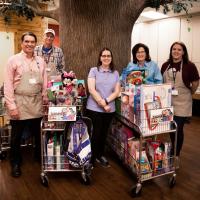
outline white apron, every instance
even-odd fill
[[[19,111],[20,119],[21,120],[37,118],[42,117],[42,88],[43,82],[42,78],[40,74],[39,66],[38,65],[38,70],[37,72],[33,71],[24,71],[22,72],[22,76],[20,82],[17,86],[14,92],[16,104]]]
[[[186,117],[192,116],[192,97],[191,90],[186,87],[183,81],[182,76],[182,62],[181,64],[180,71],[177,71],[175,76],[173,76],[173,72],[171,68],[168,71],[169,65],[168,67],[164,73],[163,76],[165,84],[170,82],[172,84],[172,88],[173,88],[178,91],[178,95],[173,95],[172,98],[172,105],[174,108],[174,114],[175,116]]]

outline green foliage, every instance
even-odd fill
[[[195,2],[199,0],[173,0],[170,5],[168,0],[164,1],[166,0],[160,1],[162,0],[150,0],[150,3],[152,8],[156,8],[156,10],[160,9],[161,3],[163,7],[163,11],[165,14],[171,10],[175,13],[180,13],[181,11],[185,11],[186,13],[187,14],[188,14],[188,10],[193,6],[192,2]]]
[[[2,1],[0,5],[0,14],[5,17],[9,16],[9,12],[11,12],[15,13],[18,17],[23,16],[21,17],[26,17],[27,20],[32,20],[35,16],[34,12],[29,5],[29,0],[5,0],[7,1]],[[47,2],[52,2],[52,0],[41,0],[40,2],[49,3]]]
[[[32,20],[35,15],[32,9],[29,8],[26,3],[28,2],[25,0],[21,0],[19,1],[15,0],[13,1],[7,1],[5,5],[1,6],[1,10],[0,11],[2,15],[6,18],[9,14],[9,12],[13,12],[19,17],[21,16],[26,17],[27,20]]]
[[[35,15],[34,12],[29,5],[29,3],[32,1],[28,0],[6,0],[1,2],[6,2],[0,4],[0,14],[6,17],[10,11],[14,12],[17,16],[21,16],[26,17],[27,20],[32,20]],[[163,12],[165,13],[165,14],[171,10],[175,12],[176,13],[180,13],[181,11],[185,11],[187,15],[188,11],[188,9],[192,7],[192,2],[198,1],[200,0],[172,0],[174,1],[166,0],[147,0],[149,7],[156,8],[156,10],[160,9],[161,5],[162,5]],[[40,0],[40,2],[47,3],[51,3],[55,1],[53,0]],[[167,4],[170,2],[171,2],[171,4]]]
[[[175,1],[177,2],[172,5],[172,10],[176,13],[180,13],[182,10],[186,12],[187,13],[188,13],[188,9],[192,7],[193,6],[191,2],[192,1],[187,1],[183,2],[179,1]]]

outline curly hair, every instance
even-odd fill
[[[149,53],[149,49],[145,44],[141,43],[137,43],[132,49],[133,63],[135,63],[135,65],[138,61],[136,57],[137,51],[138,53],[139,48],[144,48],[144,50],[146,54],[146,56],[145,61],[150,62],[151,60]]]

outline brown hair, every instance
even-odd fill
[[[27,35],[34,37],[35,41],[36,42],[37,42],[37,38],[35,34],[31,32],[26,32],[22,34],[21,38],[21,42],[22,42],[24,41],[24,37]]]
[[[132,49],[133,63],[135,63],[135,65],[138,61],[136,57],[137,51],[138,53],[139,48],[142,48],[140,47],[144,48],[144,50],[146,54],[146,56],[145,61],[150,62],[151,60],[149,53],[149,49],[145,44],[141,43],[137,43]]]
[[[173,46],[177,44],[181,46],[183,50],[184,53],[182,57],[183,63],[186,64],[189,62],[188,52],[186,47],[184,43],[183,42],[179,42],[177,41],[173,43],[170,48],[170,52],[168,61],[171,63],[173,63],[172,50]]]
[[[99,68],[102,64],[101,59],[100,59],[102,55],[103,52],[105,51],[109,51],[111,54],[111,58],[112,58],[109,68],[110,66],[110,69],[113,73],[115,66],[113,60],[113,56],[112,52],[109,48],[105,47],[100,51],[99,55],[97,65],[98,70]]]

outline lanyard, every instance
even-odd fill
[[[44,60],[48,66],[48,64],[51,56],[52,53],[53,55],[53,49],[48,50],[50,51],[50,53],[48,52],[44,52],[42,49],[42,56],[44,59]],[[54,58],[54,57],[53,56],[53,58]]]
[[[168,68],[170,67],[170,64],[168,65],[167,70],[168,71],[171,70],[172,78],[173,78],[173,82],[175,86],[175,80],[176,80],[177,70],[175,68],[172,67],[171,69]],[[183,62],[181,62],[180,71],[182,70],[182,65],[183,65]],[[168,69],[169,69],[169,70]]]
[[[46,63],[48,65],[50,58],[52,52],[48,54],[43,53],[44,60]]]
[[[175,84],[176,76],[177,72],[175,68],[171,68],[172,73],[173,77],[174,84]]]

